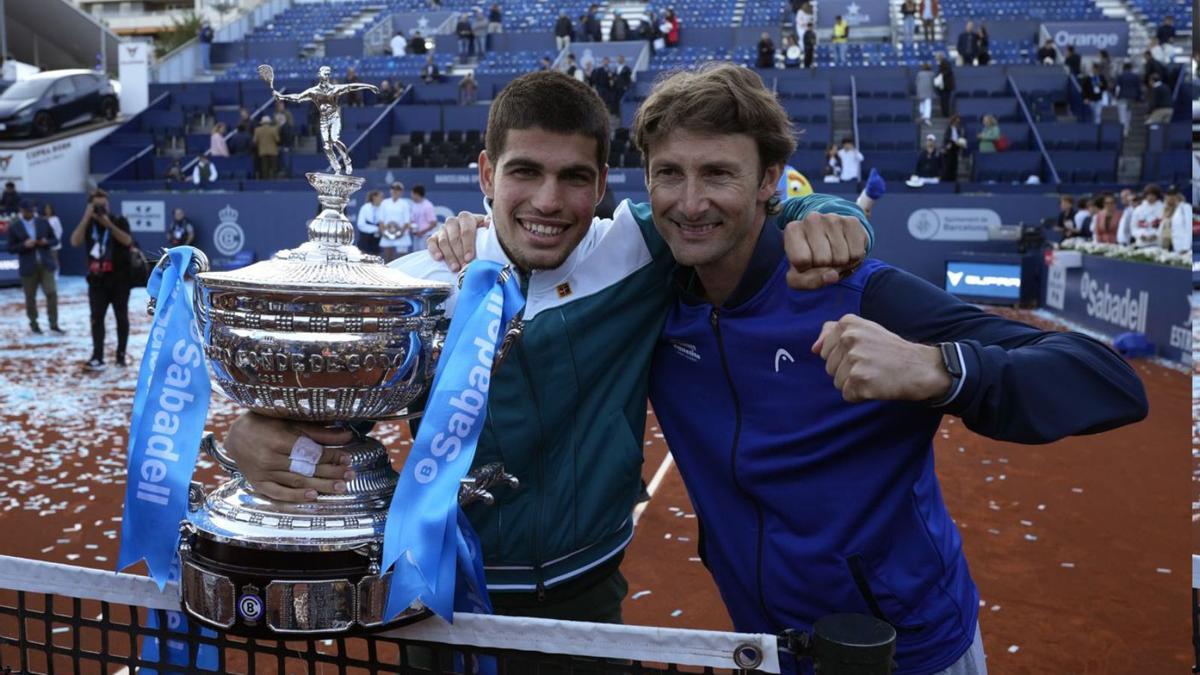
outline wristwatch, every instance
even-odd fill
[[[943,365],[951,379],[951,384],[946,394],[930,404],[935,407],[944,406],[952,400],[959,390],[963,376],[963,370],[958,345],[954,342],[942,342],[937,345],[941,353]]]

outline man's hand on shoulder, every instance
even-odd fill
[[[315,500],[318,494],[337,494],[346,492],[346,481],[354,479],[354,472],[348,468],[349,455],[338,448],[325,447],[317,464],[314,475],[310,477],[290,471],[292,447],[301,434],[322,445],[335,446],[350,444],[355,438],[350,430],[332,430],[322,426],[272,418],[246,412],[234,422],[225,440],[224,450],[236,463],[239,469],[255,491],[270,499],[287,502],[306,502]]]
[[[834,386],[841,391],[844,399],[851,403],[872,400],[932,401],[943,398],[949,391],[952,381],[946,370],[938,347],[909,342],[876,323],[848,313],[837,321],[826,321],[812,351],[825,360],[827,373],[834,378]]]
[[[440,229],[427,240],[427,248],[433,260],[444,261],[449,269],[456,273],[475,258],[476,230],[490,226],[490,217],[463,211],[456,216],[447,219]]]
[[[817,213],[809,213],[800,221],[792,221],[787,224],[784,231],[785,250],[791,266],[787,276],[788,285],[795,289],[811,290],[835,283],[860,265],[865,260],[869,238],[866,230],[858,218],[851,216]]]

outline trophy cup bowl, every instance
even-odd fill
[[[202,343],[218,388],[229,398],[257,414],[297,421],[334,424],[410,418],[409,406],[427,394],[448,325],[443,309],[451,284],[419,280],[384,265],[380,257],[362,253],[352,244],[354,231],[341,209],[364,180],[354,176],[308,173],[324,210],[308,224],[309,242],[243,269],[219,272],[207,271],[207,258],[198,253],[194,302]],[[344,493],[318,496],[314,502],[280,503],[259,495],[209,434],[201,445],[233,478],[206,495],[200,483],[192,483],[180,544],[182,600],[186,613],[207,625],[240,635],[274,637],[302,634],[350,634],[418,620],[430,613],[418,602],[387,622],[384,615],[389,576],[380,572],[384,525],[398,477],[381,442],[356,432],[357,440],[343,447],[356,474]],[[498,465],[487,465],[473,471],[459,490],[459,503],[492,502],[491,486],[517,482]]]

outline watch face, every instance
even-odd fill
[[[949,374],[954,377],[961,377],[962,373],[962,369],[956,344],[947,342],[940,344],[944,366]]]

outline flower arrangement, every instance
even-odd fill
[[[1060,250],[1073,250],[1082,252],[1087,254],[1138,262],[1145,262],[1180,267],[1192,267],[1192,255],[1191,251],[1175,252],[1155,247],[1149,248],[1136,248],[1109,243],[1100,243],[1077,237],[1073,237],[1062,241],[1056,248]]]

